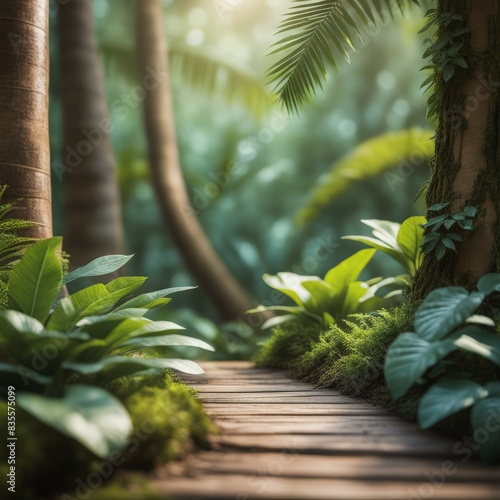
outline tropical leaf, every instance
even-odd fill
[[[488,462],[494,463],[498,463],[500,459],[500,430],[498,417],[500,414],[500,395],[487,398],[477,402],[473,407],[471,413],[471,421],[475,435],[479,436],[486,431],[488,438],[485,442],[480,443],[479,452],[482,459]]]
[[[302,226],[318,215],[322,209],[343,193],[355,182],[372,177],[386,174],[388,182],[391,180],[389,171],[401,166],[402,162],[417,154],[423,160],[430,160],[434,154],[434,148],[433,131],[419,128],[414,128],[395,132],[388,132],[368,140],[360,144],[350,153],[338,162],[334,164],[330,171],[319,179],[312,193],[311,198],[295,217],[297,223]],[[399,174],[393,173],[397,178],[402,179]]]
[[[272,98],[265,85],[258,75],[247,68],[236,60],[221,52],[209,47],[192,47],[179,43],[173,42],[169,48],[169,57],[173,74],[178,74],[186,84],[211,96],[219,97],[230,104],[237,103],[244,105],[246,109],[259,116],[271,107]],[[134,50],[132,44],[120,44],[109,40],[100,42],[100,49],[104,58],[104,66],[111,72],[120,74],[128,80],[135,81],[137,77],[134,65],[129,64],[134,58]]]
[[[18,406],[31,414],[39,420],[53,427],[62,433],[77,440],[100,458],[107,458],[112,452],[120,452],[125,448],[132,430],[131,418],[122,403],[107,391],[96,387],[81,385],[68,385],[61,398],[53,398],[36,394],[24,392],[18,393],[16,402]]]
[[[95,277],[113,273],[125,265],[134,255],[127,256],[123,255],[108,255],[106,256],[100,257],[92,261],[86,265],[67,274],[63,279],[63,284],[65,284],[80,278],[89,277]]]
[[[371,2],[367,0],[295,0],[278,28],[277,34],[281,36],[280,40],[273,45],[271,54],[286,52],[269,70],[269,76],[276,84],[275,91],[280,102],[291,112],[298,112],[299,107],[310,99],[318,87],[321,88],[326,78],[328,67],[337,69],[339,56],[349,61],[349,53],[353,51],[357,40],[363,40],[363,29],[373,30],[373,25],[380,24],[381,14],[388,13],[392,15],[398,10],[402,10],[412,4],[418,4],[418,0],[380,0]]]

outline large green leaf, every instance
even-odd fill
[[[500,292],[500,273],[490,273],[483,276],[478,280],[477,287],[480,292],[484,293],[485,296],[487,296],[494,292]]]
[[[286,272],[282,272],[275,276],[265,274],[263,277],[264,282],[269,286],[281,292],[293,300],[299,306],[305,307],[305,303],[309,300],[311,296],[309,292],[302,286],[302,282],[307,281],[319,280],[319,278],[315,276],[302,276],[294,273]]]
[[[423,242],[423,237],[424,229],[420,226],[426,222],[426,218],[421,216],[415,216],[407,219],[403,222],[397,236],[397,242],[407,259],[406,271],[413,277],[420,266],[423,258],[423,254],[421,246]]]
[[[427,296],[417,311],[415,317],[415,328],[418,335],[427,340],[431,341],[440,339],[444,337],[456,327],[464,323],[466,319],[472,315],[481,304],[484,298],[484,294],[477,292],[468,293],[466,289],[459,287],[448,287],[434,290]]]
[[[312,281],[304,281],[302,285],[311,295],[305,304],[307,310],[320,317],[321,317],[324,311],[329,311],[335,308],[338,291],[325,281],[321,280],[314,280]]]
[[[19,392],[17,396],[17,405],[41,421],[81,443],[100,458],[107,458],[111,453],[123,451],[128,442],[132,429],[132,424],[129,414],[121,402],[108,392],[97,387],[82,385],[68,385],[65,390],[62,398],[51,398],[33,393]]]
[[[99,374],[99,382],[103,385],[115,379],[153,369],[174,369],[184,373],[198,375],[204,373],[204,370],[196,363],[190,360],[178,359],[150,358],[115,356],[110,356],[94,362],[89,363],[73,362],[68,361],[63,365],[66,369],[74,371],[84,375]]]
[[[144,308],[149,309],[170,302],[170,298],[166,299],[165,297],[171,294],[195,289],[196,287],[187,286],[183,287],[169,288],[161,290],[140,295],[132,299],[117,307],[115,311],[131,308]]]
[[[127,255],[109,255],[107,256],[99,257],[86,265],[67,274],[63,279],[63,283],[65,284],[80,278],[89,277],[96,277],[112,273],[123,267],[134,255],[125,256]]]
[[[128,353],[138,351],[145,348],[154,347],[186,346],[199,348],[210,351],[214,351],[214,348],[202,340],[187,336],[176,334],[171,334],[167,335],[150,337],[135,337],[121,344],[123,347],[122,351]]]
[[[475,404],[478,401],[488,396],[488,391],[480,385],[470,380],[464,379],[443,379],[438,382],[427,391],[420,402],[418,412],[418,419],[422,428],[426,429],[432,426],[439,421]]]
[[[410,332],[401,334],[393,343],[389,348],[386,355],[384,369],[385,377],[388,387],[393,399],[397,399],[405,395],[410,388],[417,382],[418,382],[428,369],[433,366],[441,360],[448,354],[457,348],[452,341],[429,342],[421,338],[414,333]]]
[[[500,366],[500,339],[498,336],[479,327],[471,325],[457,331],[454,336],[458,337],[454,342],[455,345],[460,348],[479,355],[487,359],[498,366]]]
[[[479,454],[484,461],[492,463],[500,463],[500,395],[492,396],[477,402],[472,408],[471,413],[471,421],[476,439],[479,446]],[[483,442],[483,435],[485,439]]]
[[[397,181],[404,179],[396,173],[390,172],[401,166],[402,160],[410,158],[418,151],[422,158],[430,160],[434,154],[434,131],[418,128],[409,129],[393,132],[386,132],[361,143],[351,152],[334,164],[326,174],[319,177],[308,200],[295,216],[295,220],[300,226],[304,226],[321,213],[321,211],[356,183],[372,177],[386,175],[387,181],[391,184],[391,174],[395,180],[394,184],[399,185]]]
[[[61,252],[62,238],[56,237],[40,241],[29,247],[20,261],[11,272],[9,280],[9,295],[22,312],[39,320],[45,322],[53,305],[59,294],[62,284],[62,269]]]
[[[336,266],[329,270],[325,276],[325,281],[338,291],[339,293],[341,289],[346,291],[349,284],[356,281],[361,273],[370,261],[375,253],[375,250],[369,249],[361,250],[344,260]]]

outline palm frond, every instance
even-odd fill
[[[229,104],[238,103],[259,117],[271,106],[272,98],[263,80],[255,73],[228,56],[214,49],[207,47],[192,47],[178,43],[172,43],[169,49],[169,58],[173,75],[178,74],[187,85],[210,96],[214,96],[222,99]],[[132,46],[124,43],[104,41],[99,44],[103,56],[105,69],[111,73],[120,75],[128,81],[134,81],[137,77],[134,65],[134,50]]]
[[[291,112],[298,112],[299,107],[310,99],[318,87],[321,89],[326,77],[328,67],[337,69],[339,56],[348,60],[350,52],[355,51],[356,40],[363,40],[363,31],[379,24],[383,16],[387,14],[392,16],[398,11],[402,11],[411,4],[419,5],[419,0],[295,0],[278,28],[277,34],[282,38],[273,45],[274,49],[270,54],[287,53],[270,67],[268,74],[272,82],[276,82],[275,91],[280,102]]]
[[[416,156],[421,161],[430,160],[434,154],[434,131],[417,128],[413,128],[395,132],[385,133],[362,143],[332,167],[331,171],[320,178],[313,191],[311,198],[296,216],[296,220],[299,225],[304,225],[320,213],[322,209],[347,190],[352,183],[375,176],[383,174],[401,165],[404,160],[409,159],[414,164]]]

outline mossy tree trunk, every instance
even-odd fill
[[[500,271],[500,140],[499,136],[500,42],[500,2],[496,0],[438,0],[438,13],[442,16],[449,12],[461,17],[447,26],[441,20],[438,32],[438,40],[442,40],[446,51],[450,45],[443,42],[453,32],[464,31],[453,42],[463,43],[457,55],[466,61],[467,68],[456,66],[452,77],[446,82],[441,72],[436,71],[435,79],[439,122],[436,137],[436,151],[433,167],[433,173],[427,196],[427,207],[442,202],[452,202],[448,208],[450,215],[459,212],[466,206],[475,206],[478,210],[475,222],[475,230],[461,233],[465,241],[459,243],[456,254],[449,250],[441,262],[432,254],[427,255],[415,279],[413,287],[413,297],[417,300],[424,298],[432,289],[453,284],[472,287],[479,277],[487,273]]]
[[[207,293],[224,320],[244,319],[246,310],[253,306],[252,301],[235,279],[216,253],[196,217],[187,192],[181,168],[176,137],[168,70],[166,37],[164,33],[163,14],[160,0],[137,0],[137,12],[136,16],[137,30],[138,60],[144,98],[144,116],[153,184],[165,223],[190,272]]]
[[[72,267],[79,267],[102,255],[124,254],[124,247],[120,198],[118,188],[115,160],[109,134],[113,125],[109,118],[104,89],[104,79],[99,57],[93,17],[91,0],[73,0],[59,6],[59,42],[61,54],[61,89],[63,105],[64,131],[63,164],[59,172],[65,186],[65,214],[64,247],[71,257]]]
[[[20,198],[19,208],[12,214],[19,218],[35,222],[37,225],[25,231],[26,237],[45,238],[52,236],[51,190],[50,183],[50,158],[48,120],[48,79],[49,59],[48,28],[49,0],[1,0],[0,5],[0,183],[10,185],[2,201],[12,201]]]

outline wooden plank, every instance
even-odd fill
[[[340,415],[359,415],[363,414],[380,415],[392,415],[385,410],[370,405],[352,404],[312,404],[304,403],[293,405],[284,405],[255,404],[251,403],[243,405],[227,403],[223,405],[215,403],[205,403],[204,406],[209,414],[226,415],[230,414],[235,415],[253,414],[258,415]]]
[[[288,477],[372,480],[407,480],[415,482],[440,477],[442,471],[448,482],[462,483],[470,481],[489,483],[500,485],[500,466],[487,466],[473,459],[466,464],[458,460],[449,464],[441,459],[425,457],[396,457],[363,455],[359,456],[329,456],[305,455],[286,453],[261,453],[227,452],[222,451],[218,453],[204,452],[192,456],[185,464],[185,472],[194,471],[203,474],[215,473],[222,474],[240,474]]]
[[[307,393],[312,391],[323,394],[331,394],[332,391],[325,389],[311,389],[311,384],[286,383],[288,384],[251,384],[243,385],[229,384],[223,385],[207,384],[192,384],[196,389],[198,385],[203,393],[219,393],[223,394],[227,393],[246,394],[260,393],[289,392],[303,392]]]
[[[228,402],[232,404],[260,404],[269,403],[273,405],[280,404],[292,404],[296,405],[303,404],[358,404],[366,407],[366,403],[360,402],[356,402],[352,399],[348,397],[335,394],[322,394],[318,395],[311,391],[311,394],[307,393],[291,393],[283,395],[282,393],[273,393],[259,394],[241,395],[232,393],[226,394],[200,393],[199,398],[205,403],[224,403]]]
[[[324,436],[320,435],[284,434],[261,434],[251,435],[227,434],[223,433],[214,439],[218,446],[226,448],[254,451],[280,451],[284,450],[293,451],[297,453],[342,455],[369,453],[376,456],[384,454],[414,456],[451,456],[455,441],[446,439],[436,439],[435,435],[415,433],[393,436],[389,435],[379,436],[346,434]]]
[[[271,476],[264,477],[240,475],[201,474],[194,477],[174,477],[158,481],[155,486],[158,491],[166,492],[177,500],[279,500],[415,500],[425,498],[444,500],[498,500],[498,486],[489,484],[471,483],[466,490],[462,484],[446,483],[441,486],[434,486],[427,481],[417,482],[393,482],[322,479],[314,479],[314,481],[305,481],[301,478],[286,478]]]

